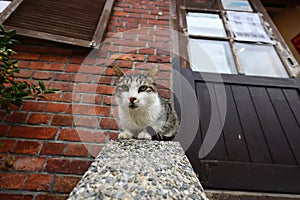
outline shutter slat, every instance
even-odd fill
[[[78,39],[91,41],[95,32],[99,20],[106,1],[107,0],[70,0],[66,1],[58,0],[24,0],[21,4],[5,22],[4,25],[15,27],[22,29],[34,30],[36,31]]]

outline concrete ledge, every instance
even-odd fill
[[[179,142],[169,142],[147,141],[130,140],[121,142],[112,141],[108,142],[106,146],[92,164],[81,180],[71,193],[69,200],[116,199],[203,199],[207,199],[202,187],[181,147]]]

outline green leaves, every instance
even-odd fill
[[[34,99],[41,98],[45,99],[44,94],[52,94],[60,90],[53,88],[48,89],[43,81],[39,81],[38,85],[29,83],[25,81],[21,81],[16,79],[14,74],[20,72],[20,69],[18,67],[17,60],[12,59],[10,58],[17,53],[10,47],[18,41],[11,38],[16,34],[16,31],[14,30],[5,31],[4,27],[0,24],[0,109],[6,109],[8,112],[11,106],[12,105],[21,106],[24,102],[24,100],[29,99]]]

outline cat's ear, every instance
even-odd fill
[[[113,65],[112,67],[113,67],[114,72],[116,76],[120,77],[125,75],[126,73],[121,70],[118,66]]]
[[[155,64],[154,67],[151,68],[146,75],[147,76],[152,78],[155,79],[157,78],[159,70],[159,65],[157,64]]]

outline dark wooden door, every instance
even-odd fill
[[[218,189],[246,190],[255,191],[292,193],[300,193],[300,83],[299,79],[286,78],[288,79],[276,78],[254,77],[238,75],[221,75],[222,78],[220,82],[220,75],[208,74],[193,72],[187,68],[180,68],[175,66],[188,81],[194,89],[199,103],[200,122],[197,134],[192,143],[186,151],[186,153],[199,177],[201,182],[205,188]],[[222,128],[222,132],[213,149],[203,158],[199,159],[199,151],[207,132],[211,118],[213,105],[219,109],[220,121],[222,114],[218,106],[225,102],[226,104],[225,120]],[[225,90],[226,98],[220,96],[220,89]],[[186,90],[182,90],[181,98],[189,98],[185,96]],[[176,103],[175,107],[179,110],[180,105]]]

